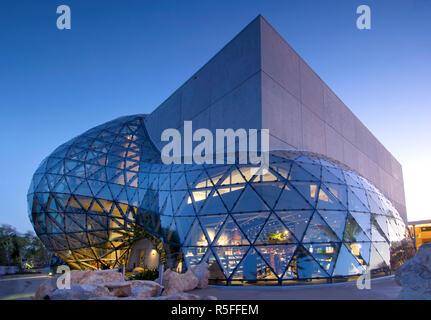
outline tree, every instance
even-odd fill
[[[0,265],[14,265],[22,268],[24,261],[29,266],[36,264],[44,264],[49,263],[51,255],[39,239],[34,233],[29,231],[24,234],[18,233],[16,229],[9,225],[0,225]]]

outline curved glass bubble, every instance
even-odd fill
[[[197,165],[161,164],[159,151],[151,142],[145,127],[145,115],[136,115],[117,119],[90,130],[59,147],[45,159],[34,174],[28,195],[30,216],[36,232],[46,246],[75,268],[98,268],[119,266],[126,263],[133,243],[143,237],[153,237],[166,244],[180,248],[187,269],[203,261],[210,263],[210,278],[223,283],[254,283],[258,281],[281,283],[300,280],[356,276],[369,271],[386,273],[399,267],[413,252],[414,246],[404,222],[395,208],[372,184],[340,163],[312,153],[299,151],[271,151],[269,169],[263,176],[255,175],[257,168],[246,165]]]

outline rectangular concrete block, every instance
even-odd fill
[[[291,94],[298,99],[301,99],[300,92],[300,83],[299,64],[300,58],[296,53],[278,33],[263,19],[261,27],[261,34],[262,70],[278,83]]]
[[[306,106],[302,105],[301,107],[302,117],[303,149],[309,150],[316,153],[321,154],[326,154],[325,127],[325,123],[313,112],[309,110]]]
[[[390,157],[391,165],[391,172],[394,177],[399,181],[403,182],[403,176],[402,167],[400,163],[392,156]]]
[[[340,111],[342,118],[342,135],[349,141],[353,144],[355,144],[356,136],[356,122],[359,121],[349,109],[345,108],[341,108]]]
[[[271,135],[270,134],[269,141],[270,150],[295,150],[298,149],[294,146],[289,144],[275,136]]]
[[[167,128],[179,128],[182,124],[181,99],[181,91],[179,90],[172,95],[155,110],[147,117],[146,122],[146,126],[149,133],[157,147],[160,147],[161,143],[160,139],[162,131]]]
[[[339,133],[342,134],[343,132],[343,125],[344,121],[343,112],[345,112],[345,107],[341,100],[333,93],[333,91],[326,86],[324,86],[324,119],[326,123],[327,123]]]
[[[324,119],[324,106],[323,83],[321,80],[313,70],[301,59],[299,64],[300,66],[300,73],[301,95],[301,102],[313,111],[316,115],[322,119]]]
[[[343,162],[344,158],[344,149],[343,151],[344,138],[336,131],[330,126],[327,124],[325,124],[325,128],[326,154],[327,156],[333,159]]]
[[[358,154],[359,152],[355,146],[349,141],[345,139],[343,141],[343,156],[344,160],[343,162],[353,170],[358,171]]]
[[[288,144],[297,148],[302,146],[302,132],[301,111],[299,101],[265,73],[262,73],[262,128],[266,128],[270,129],[270,134],[278,138]]]
[[[237,128],[254,129],[260,129],[262,124],[261,92],[260,88],[261,84],[261,74],[259,73],[254,76],[245,82],[239,87],[222,98],[211,106],[210,110],[210,130],[216,131],[216,129],[228,128],[239,129]]]

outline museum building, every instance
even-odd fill
[[[407,224],[401,165],[353,114],[262,16],[258,16],[206,64],[150,114],[124,116],[93,128],[60,146],[44,159],[34,174],[28,193],[29,216],[37,234],[46,247],[71,266],[78,269],[101,269],[125,266],[129,269],[139,266],[156,269],[160,262],[171,269],[184,270],[205,261],[210,265],[210,278],[213,283],[228,284],[282,284],[342,280],[356,277],[369,271],[376,275],[385,275],[395,270],[415,252]],[[161,133],[168,128],[183,130],[184,121],[192,121],[194,129],[270,129],[269,168],[263,175],[256,175],[256,167],[250,164],[164,164],[161,159]]]

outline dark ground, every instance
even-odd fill
[[[211,286],[205,289],[196,289],[189,292],[202,296],[214,296],[221,300],[277,300],[320,299],[331,300],[335,299],[352,300],[396,299],[401,289],[395,282],[393,277],[386,277],[372,280],[370,290],[365,289],[361,290],[358,289],[355,282],[332,284],[293,286],[246,286],[242,287],[236,286]],[[32,299],[38,286],[43,280],[47,278],[47,274],[16,275],[0,276],[0,300]]]

